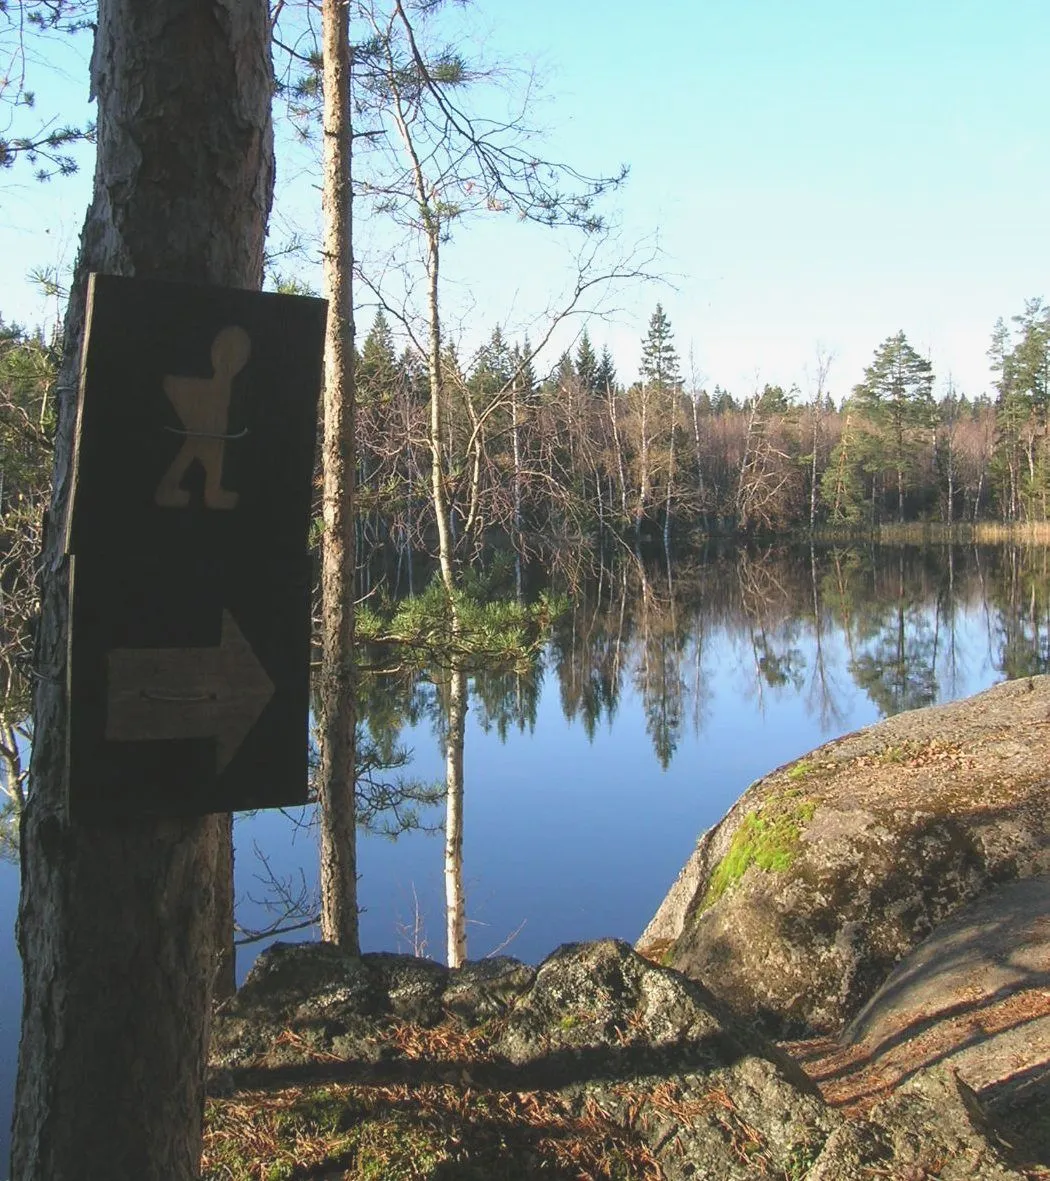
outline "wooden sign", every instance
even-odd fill
[[[71,565],[69,784],[71,812],[80,820],[103,819],[115,812],[184,815],[303,803],[307,797],[311,572],[307,549],[325,306],[320,300],[92,276],[79,398],[73,493],[67,528]]]

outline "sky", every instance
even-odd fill
[[[1030,297],[1050,297],[1050,125],[1045,117],[1045,57],[1050,44],[1050,3],[1038,0],[659,0],[648,6],[599,0],[481,0],[454,13],[447,33],[485,61],[507,64],[511,89],[532,69],[537,81],[530,121],[543,130],[544,153],[592,174],[629,166],[629,180],[606,208],[625,254],[637,246],[657,280],[627,283],[609,294],[587,324],[593,343],[611,347],[621,381],[634,381],[648,319],[659,301],[670,319],[686,380],[744,395],[770,381],[812,394],[818,349],[834,355],[827,388],[839,399],[860,380],[879,343],[899,330],[932,362],[939,381],[973,396],[990,389],[986,352],[995,320],[1019,314]],[[565,243],[496,215],[460,229],[445,250],[447,324],[466,356],[498,323],[509,336],[542,336],[544,311],[566,282]],[[89,159],[80,176],[39,186],[23,170],[0,173],[0,316],[32,325],[57,315],[56,300],[43,300],[24,277],[31,268],[71,265],[91,179]],[[316,182],[310,157],[282,136],[278,142],[278,191],[273,240],[295,227],[309,235],[318,224]],[[46,53],[58,76],[34,64],[39,109],[76,120],[86,108],[88,43]],[[361,218],[361,254],[378,266],[385,250],[381,227]],[[583,321],[578,317],[556,331],[547,363],[572,342]],[[292,265],[308,281],[314,273],[307,261]],[[362,306],[358,323],[366,330],[373,312]]]

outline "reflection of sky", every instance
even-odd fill
[[[638,635],[627,654],[616,715],[611,726],[603,715],[590,742],[580,721],[567,722],[562,711],[556,670],[546,673],[533,734],[510,730],[506,743],[481,729],[476,708],[469,713],[466,747],[465,870],[471,956],[484,956],[517,930],[506,953],[536,962],[561,942],[610,935],[634,941],[653,914],[701,832],[719,819],[750,782],[828,739],[878,720],[878,710],[850,676],[851,647],[840,627],[828,622],[823,633],[825,682],[833,692],[822,703],[811,624],[767,627],[761,655],[799,650],[789,663],[797,678],[772,687],[760,677],[750,637],[722,626],[709,626],[702,646],[701,701],[696,700],[696,647],[692,637],[682,645],[681,679],[685,685],[677,747],[666,771],[659,769],[635,675],[642,652]],[[429,955],[443,958],[442,843],[439,836],[414,834],[395,842],[373,837],[361,841],[359,864],[364,948],[408,950],[416,894],[424,921]],[[1002,678],[994,667],[1001,631],[990,626],[978,599],[956,613],[954,677],[948,631],[932,605],[908,608],[909,636],[920,635],[926,645],[937,630],[937,680],[941,700],[970,694]],[[261,893],[253,842],[265,852],[276,874],[298,878],[301,866],[312,889],[316,886],[316,836],[296,829],[280,812],[241,818],[237,825],[239,917],[246,926],[265,926],[268,916],[247,898]],[[14,866],[0,863],[0,964],[0,1113],[9,1110],[17,1041],[19,970],[12,937],[18,874]],[[896,644],[896,610],[889,607],[852,630],[853,657]],[[422,779],[439,777],[444,764],[431,728],[426,724],[405,730],[402,742],[416,752],[410,773]],[[0,1178],[7,1163],[7,1117],[0,1114]],[[241,952],[241,975],[258,950],[254,946]]]

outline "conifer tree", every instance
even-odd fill
[[[643,381],[661,390],[676,388],[681,383],[679,358],[673,342],[671,326],[659,302],[649,322],[648,333],[642,344],[642,358],[640,370]]]
[[[590,393],[598,392],[599,388],[597,381],[598,361],[586,329],[581,334],[577,349],[575,364],[575,372],[583,388]]]
[[[608,346],[603,346],[595,373],[595,389],[603,394],[615,390],[616,382],[616,372],[614,363]]]
[[[873,424],[881,436],[891,465],[896,474],[898,522],[904,522],[905,479],[915,465],[917,448],[921,445],[923,433],[932,430],[935,413],[932,391],[934,376],[930,362],[918,354],[908,342],[904,332],[900,331],[883,342],[876,351],[872,364],[866,368],[864,380],[853,389],[853,402],[859,412]]]

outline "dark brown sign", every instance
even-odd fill
[[[198,814],[305,802],[307,780],[311,582],[307,549],[325,305],[319,300],[93,275],[79,395],[73,495],[66,533],[72,569],[70,648],[70,806],[78,819],[103,818],[104,813]]]

